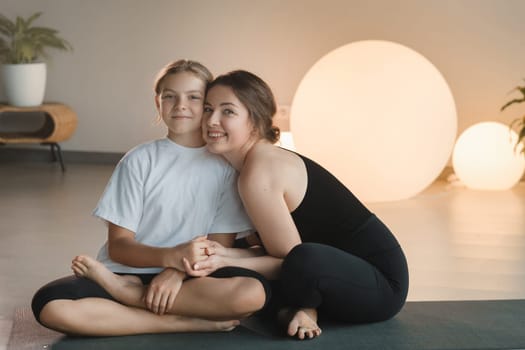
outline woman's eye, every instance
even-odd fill
[[[223,112],[224,114],[229,116],[235,114],[233,110],[229,109],[225,109]]]
[[[201,97],[197,95],[192,95],[191,94],[190,99],[195,100],[201,100]]]
[[[212,112],[212,111],[211,107],[207,107],[205,106],[203,110],[206,114],[207,113]]]
[[[173,98],[173,95],[172,95],[166,94],[168,95],[162,95],[162,97],[160,98],[164,99],[162,100],[169,99]]]

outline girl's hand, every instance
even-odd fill
[[[192,265],[189,260],[183,257],[183,263],[185,271],[188,275],[195,277],[200,277],[207,276],[215,271],[220,268],[227,266],[225,259],[219,255],[215,254],[209,256],[208,259],[200,261]]]
[[[147,308],[155,314],[162,315],[172,309],[174,304],[175,299],[180,289],[185,277],[184,273],[175,269],[168,268],[163,271],[153,278],[144,295],[144,300]]]
[[[208,241],[209,245],[205,250],[205,251],[208,256],[213,255],[217,255],[225,257],[228,256],[228,249],[224,247],[221,243],[220,243],[216,241],[210,240]]]
[[[185,257],[193,264],[202,260],[206,260],[208,256],[208,252],[211,248],[211,241],[207,240],[206,236],[200,236],[188,242],[184,243],[172,248],[170,253],[164,266],[174,267],[179,270],[184,270],[184,266],[182,264],[182,258]]]

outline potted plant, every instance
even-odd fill
[[[0,63],[3,63],[1,69],[4,90],[9,104],[23,107],[41,105],[44,98],[46,78],[46,64],[40,60],[48,57],[45,50],[50,48],[68,51],[72,50],[72,46],[65,40],[59,36],[57,31],[51,28],[34,26],[33,22],[41,16],[42,12],[38,12],[25,19],[18,16],[14,22],[0,13]]]
[[[511,129],[516,129],[518,134],[518,139],[515,146],[515,151],[521,142],[523,146],[520,152],[525,156],[525,114],[523,117],[514,119],[511,123],[510,126]],[[513,104],[525,102],[525,86],[519,86],[512,90],[513,91],[517,90],[524,96],[521,98],[515,98],[509,101],[501,107],[501,111],[505,110],[508,107]]]

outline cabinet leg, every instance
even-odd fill
[[[51,150],[52,156],[54,162],[58,160],[60,164],[62,172],[65,172],[65,167],[63,159],[60,145],[57,143],[43,143],[43,145],[49,145]]]

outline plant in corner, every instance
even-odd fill
[[[43,12],[37,12],[26,19],[17,15],[15,22],[0,14],[0,61],[2,65],[2,78],[6,96],[9,104],[23,107],[39,105],[43,102],[45,89],[46,75],[46,64],[40,60],[48,57],[46,49],[51,48],[66,51],[72,51],[71,44],[59,36],[57,30],[47,27],[34,26],[33,22],[41,16]]]
[[[515,150],[519,146],[520,142],[523,146],[520,152],[525,156],[525,115],[520,118],[517,118],[512,121],[510,125],[510,129],[517,129],[518,139],[515,146]],[[525,102],[525,86],[518,86],[511,91],[517,90],[524,96],[521,98],[515,98],[509,101],[501,107],[501,111],[505,110],[508,107],[513,104]]]

